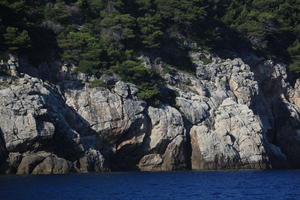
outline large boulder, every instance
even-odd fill
[[[16,173],[19,174],[62,174],[71,172],[73,167],[71,162],[57,156],[53,154],[45,152],[39,152],[35,153],[26,153],[21,156],[23,157],[21,160]]]
[[[103,156],[100,152],[94,149],[89,149],[85,154],[85,156],[84,156],[77,161],[75,165],[77,172],[81,172],[85,173],[90,172],[102,172],[107,170],[107,168],[104,157]]]

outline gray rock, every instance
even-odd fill
[[[192,128],[190,133],[192,149],[192,169],[210,169],[243,168],[265,168],[264,163],[265,150],[263,144],[263,128],[251,110],[245,105],[238,104],[234,101],[230,99],[225,99],[218,109],[216,111],[213,125],[208,126],[208,125],[195,126]]]
[[[100,152],[96,150],[90,149],[90,150],[86,152],[84,157],[80,158],[78,162],[76,164],[78,173],[79,172],[85,172],[83,173],[92,172],[100,172],[107,171],[107,166],[105,166],[105,161],[103,156]]]
[[[290,89],[289,94],[289,100],[298,107],[299,110],[300,108],[300,79],[297,79],[296,81],[293,89]]]
[[[149,155],[145,155],[140,161],[139,164],[139,168],[145,171],[161,171],[161,165],[163,164],[163,160],[160,154],[147,154]]]
[[[184,98],[180,98],[180,97],[176,99],[176,103],[180,108],[186,118],[193,124],[198,124],[208,118],[210,106],[204,101],[198,100],[199,99],[193,100],[189,100]]]
[[[162,105],[158,108],[149,107],[148,114],[151,120],[152,127],[150,137],[145,145],[146,152],[152,152],[151,155],[147,154],[140,160],[139,165],[140,170],[146,171],[151,169],[154,170],[175,170],[182,169],[186,168],[186,150],[185,148],[186,132],[181,114],[174,108],[167,105]]]
[[[141,147],[147,134],[149,133],[149,121],[146,115],[146,103],[137,99],[135,95],[138,91],[134,85],[118,81],[112,91],[104,88],[91,88],[85,87],[81,90],[70,89],[65,91],[66,103],[76,111],[90,126],[99,139],[100,137],[104,146],[105,152],[109,154],[112,163],[112,167],[117,170],[134,169],[137,161],[141,153]],[[89,164],[83,164],[88,163],[89,157],[84,157],[79,164],[84,171],[89,171]],[[131,156],[130,153],[135,154],[135,156]]]
[[[221,169],[244,168],[258,169],[273,168],[300,168],[300,80],[293,87],[288,83],[285,65],[253,56],[225,60],[212,55],[192,51],[191,56],[195,59],[196,75],[175,69],[176,73],[161,75],[165,79],[166,87],[177,92],[176,109],[168,105],[161,105],[155,109],[137,98],[138,88],[132,84],[123,82],[114,74],[104,75],[99,79],[114,87],[108,89],[103,87],[93,88],[87,87],[89,81],[94,80],[96,77],[74,72],[74,66],[62,66],[60,62],[44,63],[37,67],[32,66],[22,58],[18,59],[12,58],[8,65],[16,68],[16,77],[0,78],[0,169],[2,173],[36,174],[82,172],[101,172],[109,170],[132,170],[159,171],[187,169],[191,160],[192,169]],[[158,58],[141,57],[147,67],[154,68],[159,72],[163,73],[164,62]],[[212,62],[204,66],[200,60],[203,56],[212,58]],[[56,85],[45,83],[41,79],[60,81]],[[20,70],[26,74],[17,74]],[[26,75],[30,74],[40,78]]]
[[[118,77],[114,74],[103,74],[100,78],[100,80],[104,82],[108,85],[114,85],[117,81],[118,83]]]
[[[19,165],[17,170],[17,174],[31,174],[34,169],[38,164],[42,163],[46,156],[50,155],[46,153],[42,153],[40,154],[34,154],[24,155]]]
[[[14,84],[0,90],[0,128],[1,132],[0,137],[4,142],[5,146],[0,145],[2,154],[7,151],[10,156],[6,162],[4,171],[13,172],[17,167],[17,173],[33,173],[34,168],[44,157],[36,154],[24,155],[19,167],[16,166],[18,162],[12,162],[11,156],[15,153],[21,153],[35,151],[56,151],[65,157],[57,159],[55,157],[47,159],[46,166],[55,165],[56,160],[59,162],[63,159],[68,163],[70,162],[66,160],[74,160],[78,159],[90,148],[103,148],[96,146],[97,140],[94,141],[95,145],[86,145],[85,141],[87,136],[94,133],[87,123],[72,109],[66,105],[63,99],[57,91],[49,85],[38,79],[26,75]],[[67,172],[66,168],[60,169],[52,168],[47,169],[49,173],[60,173]],[[34,173],[47,173],[41,169],[37,169]]]
[[[126,135],[127,131],[137,127],[140,122],[145,120],[145,116],[144,112],[146,105],[143,101],[136,100],[133,96],[136,92],[132,85],[118,82],[115,88],[116,94],[106,89],[90,88],[86,87],[82,90],[69,90],[65,92],[66,103],[76,111],[84,120],[88,122],[93,130],[104,138],[107,143],[113,145],[120,140]]]
[[[73,167],[71,162],[66,160],[62,158],[60,158],[54,155],[50,155],[47,157],[41,162],[37,165],[35,167],[31,173],[34,174],[62,174],[69,173],[72,171],[72,167]]]
[[[9,153],[8,158],[7,158],[5,163],[4,161],[2,162],[6,164],[2,164],[1,168],[0,172],[1,171],[7,174],[15,174],[17,171],[19,165],[23,157],[21,153]]]

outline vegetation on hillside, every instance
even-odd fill
[[[140,88],[139,97],[151,102],[155,102],[160,94],[160,79],[155,72],[140,66],[137,57],[141,52],[159,56],[167,63],[185,70],[191,70],[191,62],[187,55],[191,43],[195,43],[199,46],[210,50],[244,48],[248,45],[265,56],[275,55],[287,62],[293,71],[300,72],[300,1],[296,0],[45,0],[41,1],[25,0],[0,0],[0,51],[1,57],[8,52],[28,55],[32,62],[38,62],[55,57],[60,58],[65,62],[75,64],[78,71],[99,76],[104,73],[116,72],[125,80],[137,84]]]

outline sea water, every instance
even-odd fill
[[[42,175],[28,175],[24,176],[12,175],[6,175],[0,176],[0,200],[213,200],[217,199],[240,200],[258,200],[262,199],[269,200],[300,200],[300,171],[216,171],[194,172],[139,172],[117,173],[93,174]]]

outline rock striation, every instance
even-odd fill
[[[164,63],[146,63],[159,70],[166,83],[166,87],[178,93],[174,105],[163,104],[153,108],[137,98],[138,89],[135,85],[119,81],[117,76],[106,76],[101,79],[110,82],[111,88],[97,87],[91,88],[88,82],[96,78],[80,74],[73,74],[64,66],[48,75],[12,57],[5,68],[14,70],[13,77],[0,77],[0,169],[2,173],[32,174],[54,174],[78,172],[82,173],[129,170],[162,171],[192,169],[196,170],[231,169],[300,168],[300,79],[292,86],[287,80],[286,67],[282,64],[250,55],[242,58],[224,59],[210,55],[212,62],[205,65],[201,60],[203,53],[191,52],[196,70],[196,75],[174,69],[172,74],[163,72]],[[51,84],[43,80],[51,80]]]
[[[87,156],[86,153],[92,149],[97,151],[95,137],[88,123],[81,118],[71,107],[68,107],[62,97],[55,88],[39,79],[25,75],[24,77],[16,79],[7,87],[0,91],[0,118],[1,136],[4,141],[4,148],[8,155],[7,162],[2,165],[3,170],[9,173],[18,173],[22,174],[35,173],[64,173],[74,171],[78,161]],[[104,165],[104,158],[98,151],[98,154],[94,154],[94,159],[101,160],[99,164]],[[85,165],[89,165],[93,163],[86,162]]]
[[[266,168],[264,160],[266,155],[263,144],[264,140],[263,138],[264,132],[263,128],[251,110],[246,105],[242,105],[237,103],[228,97],[222,103],[215,112],[215,116],[213,124],[201,124],[192,127],[190,134],[191,134],[192,156],[192,169],[223,169],[246,168],[256,168],[254,169]]]

